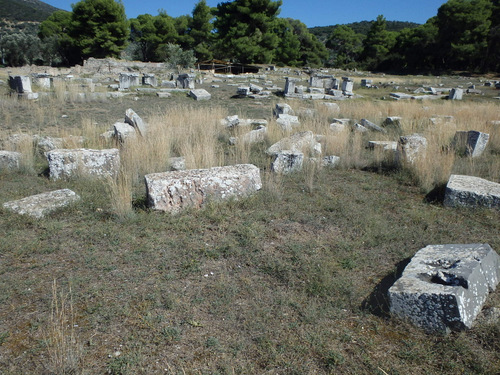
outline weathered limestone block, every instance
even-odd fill
[[[248,86],[241,86],[237,88],[237,95],[241,97],[245,97],[249,95],[251,92],[250,87]]]
[[[106,149],[102,150],[82,149],[59,149],[47,152],[47,159],[49,163],[50,178],[53,180],[64,178],[83,177],[117,177],[120,166],[120,158],[118,149]]]
[[[500,209],[500,184],[477,177],[461,175],[451,175],[448,181],[445,192],[444,205],[450,207],[483,207]]]
[[[366,119],[361,119],[360,124],[369,130],[375,131],[378,132],[386,133],[386,130],[370,121]]]
[[[373,150],[377,150],[390,151],[396,152],[397,148],[397,142],[389,141],[369,141],[368,144],[368,148]]]
[[[49,74],[45,73],[35,73],[37,74],[33,74],[33,84],[39,87],[40,88],[47,89],[51,89],[53,85],[53,79]]]
[[[277,120],[276,121],[279,126],[284,130],[288,131],[292,129],[293,127],[300,126],[300,122],[298,118],[298,116],[295,116],[287,114],[280,114]]]
[[[169,160],[170,169],[173,171],[181,171],[186,169],[185,161],[185,157],[171,157]]]
[[[303,165],[304,161],[304,155],[302,152],[298,151],[284,150],[274,154],[274,159],[271,164],[271,171],[275,173],[282,174],[287,174],[302,170]]]
[[[81,199],[76,193],[68,189],[62,189],[54,191],[31,196],[19,200],[7,202],[3,204],[4,208],[10,211],[18,214],[30,216],[39,219],[56,210],[69,205]]]
[[[125,119],[125,123],[129,124],[135,128],[142,137],[146,136],[147,132],[147,125],[137,113],[130,108],[126,110]]]
[[[362,79],[361,82],[361,87],[367,88],[371,88],[373,84],[373,80],[369,79]]]
[[[14,170],[19,169],[20,163],[22,156],[22,154],[18,152],[12,151],[0,151],[0,170]]]
[[[231,116],[227,116],[225,119],[221,120],[221,124],[229,128],[232,128],[237,126],[240,124],[240,120],[238,115],[229,115]]]
[[[307,131],[303,132],[297,133],[282,139],[268,148],[265,152],[269,155],[275,155],[285,150],[295,152],[295,151],[304,153],[308,155],[315,156],[319,156],[317,152],[319,144],[319,151],[321,148],[321,144],[317,142],[316,138],[312,131]]]
[[[165,88],[169,88],[173,89],[177,87],[177,81],[171,80],[162,80],[161,85],[161,86]]]
[[[456,330],[470,328],[474,320],[480,311],[490,291],[495,290],[500,278],[500,256],[487,244],[450,244],[446,245],[430,245],[418,251],[405,269],[401,277],[389,290],[390,310],[393,315],[406,319],[428,331],[437,332],[446,332],[452,329]]]
[[[249,87],[250,87],[250,91],[255,94],[259,94],[264,91],[263,87],[256,85],[251,83]]]
[[[340,163],[340,157],[332,155],[330,156],[326,156],[321,159],[321,166],[323,167],[332,168],[336,166]]]
[[[463,89],[459,88],[454,88],[450,90],[449,97],[447,97],[451,100],[462,100],[463,96]]]
[[[340,112],[340,106],[336,103],[322,103],[322,106],[327,108],[329,112],[337,114]]]
[[[385,127],[390,127],[394,128],[399,129],[401,128],[401,124],[402,118],[400,117],[394,116],[390,116],[392,117],[388,117],[383,121],[382,126]]]
[[[31,78],[28,76],[9,76],[9,87],[16,92],[20,94],[28,93],[32,93],[31,82]]]
[[[149,174],[145,176],[148,201],[150,207],[154,209],[173,213],[177,213],[188,208],[201,208],[209,201],[221,201],[250,195],[261,189],[262,186],[259,167],[249,164],[238,165],[212,168]]]
[[[342,90],[344,94],[352,94],[353,90],[353,85],[354,83],[352,79],[346,77],[342,77]]]
[[[239,119],[239,124],[237,125],[244,126],[266,126],[268,125],[268,121],[264,119]]]
[[[124,142],[128,139],[132,139],[136,138],[137,134],[137,133],[134,127],[129,124],[120,122],[116,122],[113,126],[114,130],[114,138],[123,143]]]
[[[368,132],[368,129],[366,128],[362,125],[358,123],[356,123],[352,125],[352,129],[354,132],[358,132],[363,133]]]
[[[204,89],[194,89],[189,92],[189,96],[193,98],[198,101],[211,99],[211,94],[209,93]]]
[[[481,156],[485,149],[488,143],[489,138],[489,134],[476,131],[457,131],[454,137],[453,144],[454,148],[459,152],[467,156],[476,157]]]
[[[259,126],[258,128],[242,135],[240,138],[241,142],[245,144],[251,144],[261,142],[263,142],[267,133],[267,127],[263,126]]]
[[[120,73],[119,78],[119,88],[122,89],[130,89],[130,87],[135,86],[139,86],[140,84],[139,79],[139,75],[136,73]]]
[[[287,95],[294,95],[295,93],[296,84],[298,80],[297,78],[286,77],[284,93],[285,97]]]
[[[424,157],[427,147],[427,139],[422,136],[418,134],[414,134],[407,136],[400,136],[398,143],[396,156],[399,163],[407,163],[412,164],[416,162],[420,157]]]
[[[195,89],[195,76],[191,74],[180,74],[177,78],[177,86],[178,88],[189,89]]]
[[[144,73],[142,79],[142,84],[146,86],[150,86],[155,87],[158,85],[157,79],[155,76],[155,74],[152,74]]]
[[[273,110],[273,114],[275,117],[279,117],[280,114],[294,115],[294,111],[293,110],[288,104],[284,103],[277,103],[274,109]]]

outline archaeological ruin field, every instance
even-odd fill
[[[391,314],[388,293],[416,252],[432,244],[488,244],[500,254],[500,78],[496,76],[395,76],[358,71],[304,70],[260,66],[260,72],[237,74],[196,70],[181,72],[145,65],[116,66],[109,62],[70,69],[14,68],[0,70],[0,153],[0,204],[0,374],[391,374],[500,374],[500,292],[491,290],[471,327],[435,333]],[[82,166],[58,172],[49,162],[57,158],[57,150],[114,150],[118,161],[111,173],[95,176]],[[69,189],[80,198],[37,217],[13,210],[5,203],[61,189]],[[445,204],[446,186],[452,175],[476,177],[492,183],[489,194],[472,200],[466,193],[456,193],[468,203]],[[234,180],[252,185],[249,191],[228,183],[232,179],[188,171],[242,165],[246,166]],[[157,199],[171,203],[155,206],[149,181],[167,172],[179,179]],[[32,77],[30,92],[16,92],[8,82],[14,76]],[[404,148],[415,134],[426,140],[424,151]],[[484,142],[480,153],[467,139],[479,135]],[[186,186],[195,186],[195,193],[174,196]],[[192,182],[201,175],[209,182]]]

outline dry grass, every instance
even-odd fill
[[[49,322],[45,333],[46,337],[47,351],[49,355],[50,362],[49,369],[52,373],[59,375],[68,374],[75,374],[80,367],[81,351],[81,343],[78,342],[75,330],[75,317],[71,286],[66,294],[59,290],[56,280],[54,280],[52,286],[52,296]]]

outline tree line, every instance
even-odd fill
[[[445,70],[500,71],[500,0],[450,0],[439,8],[438,13],[424,24],[389,32],[385,17],[380,16],[369,25],[363,23],[363,34],[346,25],[338,25],[326,36],[319,39],[299,20],[279,17],[282,0],[235,0],[220,3],[214,8],[208,6],[205,0],[199,0],[190,15],[171,17],[162,9],[157,15],[143,14],[127,20],[123,3],[113,0],[81,0],[72,6],[72,12],[57,11],[41,23],[37,35],[22,32],[2,34],[0,41],[0,50],[3,64],[18,65],[35,63],[49,65],[69,65],[80,64],[87,58],[121,57],[150,62],[167,61],[173,65],[190,66],[196,61],[218,59],[244,63],[275,64],[281,66],[297,66],[349,68],[414,73],[436,72]]]

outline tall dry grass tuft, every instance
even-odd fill
[[[133,213],[132,200],[133,198],[132,193],[133,189],[131,177],[125,173],[121,172],[117,179],[108,179],[107,184],[109,191],[112,211],[116,214],[118,218],[122,218],[130,217]]]
[[[53,280],[52,291],[51,312],[48,325],[45,331],[48,352],[50,361],[49,370],[56,374],[74,374],[78,370],[82,354],[82,348],[76,337],[75,326],[75,315],[73,307],[72,294],[71,286],[68,293],[58,291],[57,281]]]

